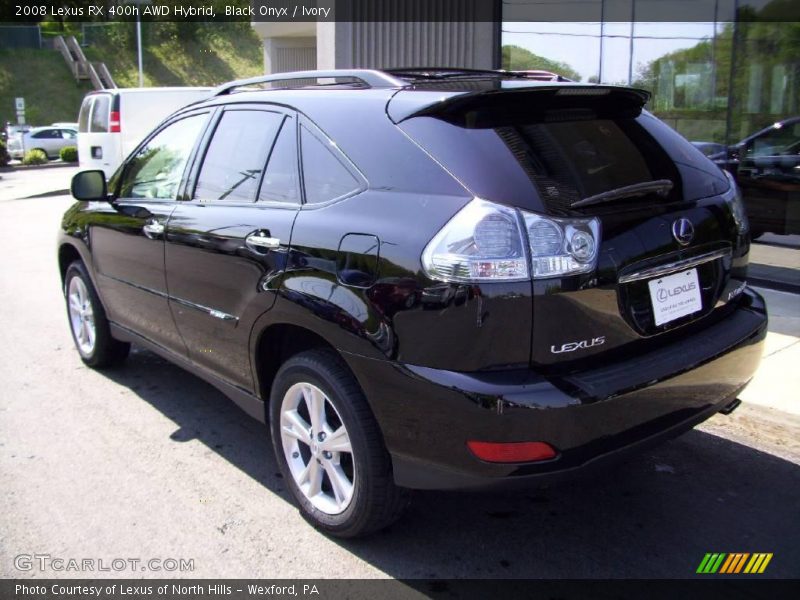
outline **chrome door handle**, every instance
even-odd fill
[[[164,233],[165,226],[157,221],[151,221],[146,223],[143,227],[143,231],[148,237],[160,235]]]
[[[247,246],[262,249],[275,249],[280,247],[280,240],[277,238],[270,237],[257,232],[246,237],[245,242]]]

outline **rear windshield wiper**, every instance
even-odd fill
[[[668,179],[661,179],[651,181],[638,183],[606,191],[577,201],[571,204],[571,208],[578,208],[626,198],[636,197],[652,193],[665,197],[674,186],[673,182]]]

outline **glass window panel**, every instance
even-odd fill
[[[203,200],[254,201],[264,167],[283,118],[282,114],[273,112],[249,110],[232,110],[224,113],[215,131],[203,161],[195,190],[194,197]]]
[[[147,142],[126,165],[121,186],[120,197],[127,198],[145,198],[174,199],[189,156],[206,119],[206,115],[196,115],[182,119],[167,126]]]

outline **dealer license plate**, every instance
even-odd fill
[[[702,298],[698,278],[697,269],[693,268],[689,270],[652,280],[648,283],[656,327],[699,311],[702,309]]]

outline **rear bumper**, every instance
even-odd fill
[[[548,379],[528,369],[489,373],[459,373],[349,356],[347,360],[363,387],[382,430],[393,461],[395,482],[401,486],[420,489],[470,489],[530,486],[577,475],[684,432],[731,404],[756,372],[768,323],[763,298],[748,288],[736,310],[720,322],[648,354],[556,379]],[[467,440],[499,442],[544,441],[558,449],[558,457],[545,462],[521,464],[497,464],[480,461],[466,447]]]

